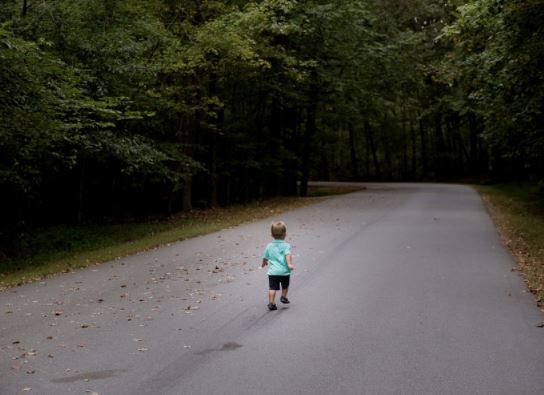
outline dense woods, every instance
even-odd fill
[[[401,0],[263,0],[259,1],[167,0],[3,0],[0,10],[0,244],[11,243],[28,228],[49,224],[102,222],[169,214],[190,208],[234,204],[269,196],[306,194],[308,180],[448,180],[468,177],[544,179],[544,1],[540,0]]]

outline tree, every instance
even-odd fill
[[[488,145],[495,173],[515,177],[528,173],[541,178],[543,173],[544,134],[542,113],[544,74],[540,65],[544,59],[544,31],[540,22],[544,14],[544,4],[539,0],[515,1],[507,3],[492,1],[470,2],[459,6],[456,21],[446,29],[445,34],[455,45],[452,55],[453,64],[456,68],[456,80],[468,97],[467,104],[475,108],[477,117],[473,122],[482,124],[482,134]]]

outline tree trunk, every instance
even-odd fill
[[[477,175],[479,172],[479,154],[478,135],[478,131],[477,120],[475,114],[469,112],[468,116],[469,132],[469,153],[470,157],[469,162],[470,171],[472,175]]]
[[[216,207],[218,203],[217,172],[217,145],[218,133],[221,129],[224,118],[224,113],[223,109],[217,108],[213,105],[210,105],[208,111],[216,113],[216,118],[212,120],[213,127],[208,128],[209,166],[209,205],[212,207]],[[208,96],[211,98],[215,97],[217,92],[217,78],[216,74],[212,72],[209,77],[208,92]]]
[[[217,182],[218,184],[217,175],[217,131],[211,131],[210,152],[210,166],[209,170],[210,172],[210,176],[209,205],[212,207],[216,207],[218,204],[218,191]]]
[[[417,145],[416,136],[412,115],[410,118],[410,132],[412,147],[412,155],[411,176],[412,180],[416,180],[417,170]]]
[[[369,144],[372,156],[375,171],[375,175],[377,179],[381,179],[381,173],[380,166],[377,155],[376,146],[374,140],[373,131],[368,121],[366,121],[365,124],[365,129]]]
[[[462,169],[462,165],[460,166],[455,166],[456,163],[458,150],[457,149],[457,142],[454,129],[453,130],[451,115],[444,117],[445,136],[444,140],[443,161],[444,173],[447,177],[456,176],[458,170]]]
[[[384,152],[385,166],[384,176],[387,180],[391,180],[393,175],[393,167],[390,142],[386,131],[389,131],[388,124],[388,119],[386,114],[384,114],[382,129],[380,135],[381,139],[380,139],[383,143]],[[382,169],[383,172],[383,166]]]
[[[465,146],[461,132],[460,118],[458,113],[453,113],[450,120],[451,124],[450,128],[452,131],[454,142],[454,152],[456,152],[455,165],[455,169],[457,173],[462,175],[466,175],[467,169],[466,165],[468,162],[467,154]]]
[[[242,197],[242,202],[245,203],[249,201],[250,199],[250,186],[251,180],[247,169],[244,169],[243,172],[241,179],[242,189],[241,193]]]
[[[419,127],[421,146],[421,162],[422,178],[425,179],[428,175],[428,170],[427,149],[426,138],[425,134],[425,130],[423,120],[420,115],[419,117]]]
[[[192,208],[192,175],[188,175],[184,177],[183,181],[183,191],[182,210],[184,211],[191,210]]]
[[[177,126],[177,136],[181,143],[183,144],[182,153],[193,159],[193,133],[196,133],[197,123],[193,116],[190,117],[186,115],[180,115]],[[185,174],[181,180],[183,189],[181,205],[183,211],[190,210],[192,209],[192,174]]]
[[[403,109],[402,114],[402,132],[403,154],[403,163],[402,167],[401,178],[402,180],[406,180],[408,176],[409,171],[408,170],[408,142],[406,128],[406,113],[405,109]]]
[[[225,185],[225,205],[230,205],[232,201],[232,177],[230,174],[226,176]]]
[[[435,131],[435,146],[433,152],[433,167],[440,178],[446,175],[447,171],[445,164],[446,160],[445,155],[445,145],[443,133],[442,128],[442,113],[436,113],[434,121]]]
[[[358,160],[357,156],[355,143],[354,128],[352,123],[350,122],[348,126],[349,134],[350,153],[351,157],[352,169],[352,176],[354,180],[359,180],[359,169]]]
[[[309,105],[307,111],[306,125],[305,129],[304,138],[303,156],[302,161],[302,177],[300,187],[300,195],[304,197],[308,195],[308,186],[310,169],[309,166],[312,141],[316,131],[316,119],[318,96],[317,77],[314,72],[312,76],[309,95]]]
[[[269,146],[271,158],[276,159],[279,157],[280,153],[279,149],[281,144],[283,123],[282,119],[284,115],[280,106],[278,99],[274,97],[271,104],[270,117],[270,137],[272,144]],[[279,196],[281,189],[281,176],[278,171],[273,173],[268,180],[264,180],[267,189],[266,193],[272,196]]]
[[[368,178],[370,177],[370,145],[368,133],[365,132],[365,177]]]
[[[23,0],[22,13],[22,17],[26,17],[27,16],[28,8],[28,4],[27,0]]]
[[[83,161],[81,165],[80,174],[79,174],[78,197],[77,218],[76,217],[77,223],[78,225],[82,224],[83,220],[83,215],[84,193],[84,182],[86,174],[85,173],[85,162]]]

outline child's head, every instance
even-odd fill
[[[286,226],[284,222],[283,221],[279,221],[277,222],[273,222],[271,226],[271,233],[273,238],[281,240],[285,239],[286,233]]]

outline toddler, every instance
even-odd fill
[[[272,223],[271,228],[271,233],[274,240],[268,244],[263,254],[262,268],[268,265],[269,287],[269,302],[268,306],[269,310],[278,310],[275,301],[276,293],[280,288],[281,283],[281,294],[280,301],[285,304],[290,303],[287,297],[290,280],[290,274],[294,267],[292,263],[291,245],[284,241],[286,234],[286,227],[285,223],[280,221]]]

